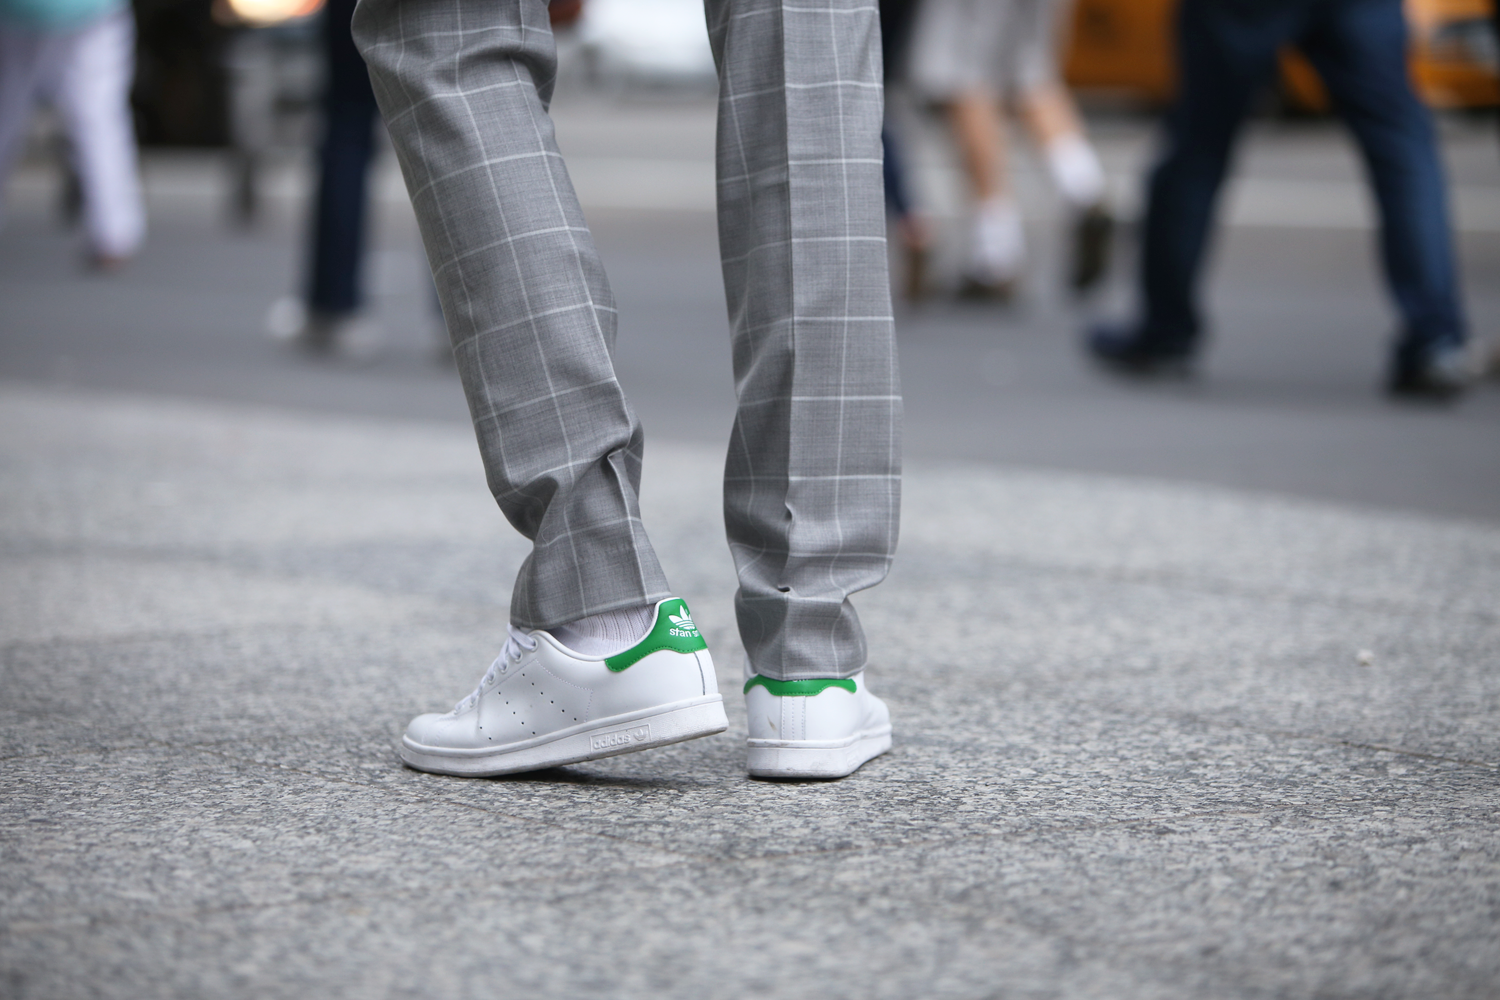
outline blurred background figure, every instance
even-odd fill
[[[1279,48],[1294,43],[1311,61],[1360,146],[1380,209],[1382,260],[1402,322],[1389,367],[1388,390],[1400,396],[1451,397],[1465,388],[1470,376],[1443,176],[1430,115],[1413,91],[1408,75],[1408,33],[1401,0],[1183,0],[1178,17],[1179,95],[1167,117],[1164,149],[1150,179],[1140,279],[1143,314],[1131,323],[1098,327],[1089,334],[1088,349],[1106,366],[1133,374],[1179,369],[1190,363],[1202,340],[1196,290],[1210,222],[1236,136],[1253,100],[1274,76]]]
[[[1484,380],[1443,413],[1383,404],[1369,391],[1383,376],[1385,338],[1397,328],[1369,264],[1378,217],[1348,129],[1299,84],[1319,79],[1304,59],[1295,78],[1283,58],[1274,91],[1253,102],[1232,185],[1218,202],[1212,309],[1211,375],[1186,391],[1141,391],[1081,362],[1078,308],[1065,300],[1068,210],[1026,134],[1017,139],[1006,177],[1024,209],[1030,257],[1026,309],[971,308],[938,301],[900,316],[910,455],[1159,477],[1492,520],[1500,500],[1500,381]],[[149,246],[136,263],[104,282],[74,265],[83,241],[58,226],[62,124],[48,109],[35,114],[6,184],[7,225],[0,232],[0,382],[248,403],[314,414],[345,413],[470,423],[451,368],[435,365],[430,275],[406,191],[377,124],[370,136],[359,313],[378,323],[386,344],[374,364],[339,363],[343,352],[317,357],[266,337],[267,307],[290,292],[293,312],[307,309],[312,290],[324,134],[325,70],[322,0],[132,0],[137,43],[133,104],[150,224]],[[615,284],[621,319],[616,366],[657,438],[719,446],[734,417],[715,211],[716,81],[700,0],[587,0],[576,27],[558,32],[559,78],[552,113],[571,178]],[[1500,331],[1500,152],[1491,110],[1500,101],[1490,0],[1405,0],[1413,82],[1439,126],[1469,330],[1488,339]],[[1108,171],[1111,206],[1120,218],[1145,214],[1144,186],[1121,180],[1146,176],[1160,153],[1158,113],[1173,97],[1176,0],[1074,0],[1059,62]],[[909,206],[930,220],[932,293],[946,293],[967,263],[971,192],[945,117],[930,114],[894,56],[890,108]],[[1108,308],[1125,308],[1136,286],[1134,247],[1117,239],[1113,250],[1132,259],[1107,277]],[[896,287],[905,266],[899,210],[890,216],[889,239]]]
[[[49,103],[60,121],[70,149],[71,165],[81,190],[87,259],[100,270],[115,270],[137,252],[145,233],[145,219],[138,169],[136,144],[128,100],[134,69],[135,30],[131,11],[125,0],[0,0],[0,181],[7,176],[24,143],[36,104]]]
[[[1486,364],[1486,373],[1493,379],[1500,380],[1500,337],[1496,337],[1490,342]],[[1500,3],[1496,3],[1492,15],[1493,28],[1497,51],[1500,51]],[[1500,123],[1500,108],[1497,108],[1497,123]]]
[[[904,255],[904,279],[900,285],[906,298],[915,301],[925,297],[932,244],[931,224],[913,199],[904,142],[890,115],[888,102],[886,117],[882,128],[883,170],[887,208],[896,224],[897,239]],[[920,0],[881,0],[879,7],[882,38],[883,76],[887,91],[902,76],[912,25]]]
[[[319,148],[316,193],[312,206],[302,299],[287,297],[274,304],[266,320],[270,334],[313,354],[340,354],[355,360],[371,360],[382,350],[385,337],[376,323],[362,314],[370,167],[375,151],[377,110],[366,67],[355,48],[350,27],[356,0],[325,0],[320,37],[326,67],[322,100],[323,130]]]
[[[367,221],[370,211],[369,180],[376,149],[378,112],[365,63],[355,47],[350,27],[357,0],[323,0],[320,36],[324,68],[324,84],[321,104],[323,127],[318,159],[318,180],[312,208],[302,297],[285,297],[274,303],[267,315],[268,333],[314,355],[336,355],[360,362],[373,361],[385,347],[385,333],[374,320],[363,314]],[[436,358],[451,363],[452,355],[435,290],[431,290],[433,347]],[[567,26],[579,19],[583,0],[553,0],[549,7],[554,25]],[[298,16],[306,16],[307,0],[287,0],[298,3]]]
[[[574,45],[584,64],[585,74],[592,87],[618,94],[634,89],[681,95],[716,91],[717,76],[706,34],[702,27],[703,4],[696,0],[549,0],[549,17],[555,30],[577,27],[572,36],[557,38],[561,58],[567,58]]]
[[[1013,108],[1042,151],[1050,176],[1071,210],[1072,231],[1071,286],[1080,293],[1094,287],[1105,271],[1112,227],[1104,171],[1057,69],[1058,28],[1067,0],[925,0],[915,23],[910,78],[917,95],[946,109],[974,199],[969,260],[960,292],[968,296],[1009,298],[1024,270],[1026,255],[1024,222],[1010,183],[1005,119]]]

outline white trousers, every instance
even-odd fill
[[[124,8],[68,31],[44,31],[0,23],[0,180],[7,176],[23,145],[33,111],[39,102],[49,103],[58,114],[73,151],[73,163],[82,188],[85,228],[91,251],[101,256],[126,257],[138,248],[144,236],[145,222],[137,161],[137,151],[128,100],[134,69],[134,23],[130,11]]]

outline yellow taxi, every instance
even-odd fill
[[[1178,0],[1076,0],[1070,41],[1064,64],[1067,79],[1075,88],[1124,94],[1156,103],[1167,101],[1173,91],[1172,23]],[[1495,0],[1406,0],[1405,8],[1411,31],[1411,74],[1418,92],[1430,106],[1441,108],[1474,108],[1500,105],[1500,61],[1493,19]],[[1289,105],[1300,110],[1326,109],[1326,95],[1311,66],[1293,51],[1282,58],[1281,89]]]

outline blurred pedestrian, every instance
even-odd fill
[[[322,102],[323,130],[318,159],[318,179],[311,220],[302,300],[283,300],[274,305],[267,319],[271,334],[314,354],[340,354],[358,360],[371,360],[381,349],[385,338],[377,325],[362,313],[364,301],[363,275],[369,207],[369,172],[375,149],[376,103],[365,64],[355,46],[350,28],[357,0],[325,0],[320,36],[326,71]]]
[[[1006,122],[1009,109],[1014,109],[1042,151],[1050,176],[1069,207],[1072,237],[1069,283],[1079,293],[1094,287],[1105,272],[1113,224],[1102,165],[1085,132],[1075,105],[1059,74],[1056,55],[1061,19],[1069,5],[1063,0],[925,0],[915,24],[910,79],[919,95],[944,108],[959,149],[974,201],[969,250],[962,291],[973,296],[1008,298],[1014,291],[1026,261],[1025,223],[1011,183]]]
[[[1485,371],[1488,376],[1494,379],[1500,380],[1500,339],[1492,339],[1485,362]],[[1492,16],[1492,27],[1496,43],[1500,46],[1500,0],[1493,3]],[[1497,123],[1500,123],[1500,109],[1497,109]]]
[[[1397,396],[1450,397],[1463,390],[1470,377],[1443,175],[1430,116],[1413,91],[1407,72],[1407,27],[1400,0],[1183,0],[1178,17],[1178,96],[1166,119],[1164,149],[1150,179],[1140,279],[1143,314],[1132,323],[1095,327],[1087,342],[1092,355],[1112,369],[1134,373],[1184,370],[1200,349],[1202,324],[1197,303],[1198,280],[1214,206],[1239,129],[1255,97],[1272,77],[1280,47],[1294,43],[1312,62],[1361,148],[1381,214],[1380,244],[1386,276],[1403,322],[1390,361],[1387,388]]]
[[[931,227],[925,214],[918,205],[913,194],[899,131],[891,119],[889,96],[892,85],[898,81],[902,73],[913,21],[920,0],[879,0],[884,85],[887,93],[887,111],[881,134],[884,163],[883,172],[887,209],[895,219],[897,236],[905,256],[905,298],[915,301],[925,297],[932,238]]]
[[[81,190],[87,259],[98,269],[116,269],[137,252],[144,237],[145,222],[129,96],[134,70],[134,19],[126,0],[0,0],[0,182],[5,178],[22,150],[35,106],[46,101],[56,112],[70,147],[71,165]]]
[[[683,601],[674,597],[641,522],[638,499],[644,435],[612,368],[617,311],[601,263],[557,146],[548,108],[556,75],[556,51],[543,0],[360,0],[354,24],[426,243],[493,495],[506,517],[534,543],[512,593],[509,639],[475,690],[448,713],[421,715],[408,726],[400,754],[415,769],[462,775],[504,774],[641,750],[720,732],[728,726],[706,645]],[[722,496],[726,526],[739,577],[736,611],[747,659],[748,771],[756,776],[841,778],[890,747],[889,711],[865,686],[866,641],[849,597],[887,574],[898,526],[900,416],[881,191],[881,89],[877,15],[869,0],[706,0],[709,34],[719,78],[718,224],[738,402]]]

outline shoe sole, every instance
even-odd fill
[[[956,292],[957,298],[963,301],[1008,304],[1017,296],[1018,280],[1009,280],[992,283],[983,282],[967,277]]]
[[[421,745],[404,736],[399,754],[405,765],[424,772],[469,777],[487,777],[531,771],[651,749],[724,732],[728,726],[721,695],[715,694],[578,725],[547,735],[493,749],[477,751],[454,750]]]
[[[891,728],[887,726],[879,730],[858,734],[848,740],[835,743],[803,741],[748,740],[748,765],[749,776],[761,778],[806,779],[835,779],[848,776],[868,761],[891,749]]]
[[[1123,359],[1093,354],[1092,358],[1095,364],[1110,374],[1145,380],[1170,380],[1191,381],[1195,375],[1193,359],[1189,356],[1180,357],[1174,356],[1145,359]]]

